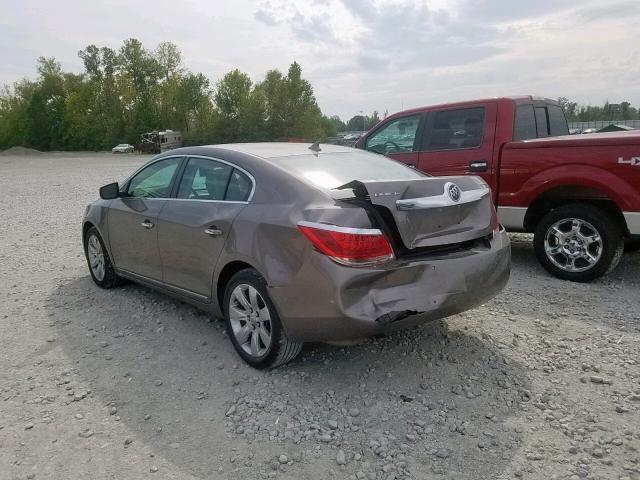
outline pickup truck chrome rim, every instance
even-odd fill
[[[229,316],[231,327],[237,342],[246,353],[257,358],[267,353],[272,341],[272,326],[269,308],[261,295],[253,286],[246,284],[240,284],[232,291],[229,302]]]
[[[103,281],[105,274],[105,259],[101,244],[97,236],[91,235],[88,240],[87,249],[89,262],[92,273],[98,281]]]
[[[547,256],[554,265],[568,272],[579,272],[587,270],[596,265],[602,256],[603,246],[602,239],[597,229],[589,223],[581,219],[573,218],[567,218],[556,222],[546,231],[544,247]]]

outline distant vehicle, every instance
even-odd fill
[[[443,178],[431,177],[385,157],[341,146],[291,143],[260,143],[219,145],[185,148],[159,155],[136,171],[123,184],[113,183],[100,188],[100,199],[88,206],[83,223],[83,240],[90,273],[97,286],[111,289],[124,277],[172,295],[224,318],[230,339],[240,356],[256,368],[273,367],[293,359],[301,350],[302,342],[357,339],[453,315],[479,305],[496,295],[508,281],[510,266],[510,243],[505,231],[499,226],[488,186],[482,179],[468,176]]]
[[[141,134],[140,141],[136,146],[137,150],[143,153],[150,153],[155,154],[178,148],[182,146],[182,139],[180,131],[166,130],[164,131],[155,131]]]
[[[583,133],[582,129],[576,128],[572,129],[570,129],[569,132],[570,135],[576,135],[581,134]]]
[[[640,132],[619,132],[569,136],[568,124],[560,105],[555,101],[538,97],[521,96],[471,101],[412,109],[389,116],[358,140],[358,147],[386,155],[424,172],[439,176],[468,174],[481,176],[491,187],[501,223],[509,230],[534,233],[534,251],[543,267],[559,278],[575,281],[589,281],[611,271],[619,262],[624,247],[631,251],[640,244]]]
[[[595,128],[589,128],[582,131],[582,134],[589,134],[598,133],[598,130]]]
[[[112,153],[132,153],[134,150],[134,146],[129,144],[120,144],[112,148]]]

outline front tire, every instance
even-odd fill
[[[224,314],[227,331],[235,349],[245,362],[257,369],[273,368],[293,360],[301,351],[303,343],[293,341],[286,336],[276,309],[268,294],[266,282],[255,269],[244,269],[233,275],[226,287],[224,298]]]
[[[85,254],[91,276],[95,284],[101,288],[106,289],[114,288],[122,283],[122,278],[117,275],[114,268],[99,232],[95,227],[91,227],[87,232],[85,236],[84,243]]]
[[[620,227],[604,210],[589,204],[576,203],[565,205],[553,210],[543,217],[537,226],[534,235],[534,247],[537,258],[544,268],[558,278],[579,282],[588,282],[612,271],[618,264],[622,255],[624,244]]]

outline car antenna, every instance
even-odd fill
[[[315,142],[309,147],[308,148],[314,152],[320,152],[321,150],[319,143],[320,142]]]

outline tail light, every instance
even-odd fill
[[[302,221],[298,223],[298,227],[301,231],[311,242],[315,248],[338,263],[350,266],[368,266],[380,264],[394,259],[393,251],[387,239],[379,229],[366,229],[342,227],[332,225]]]

